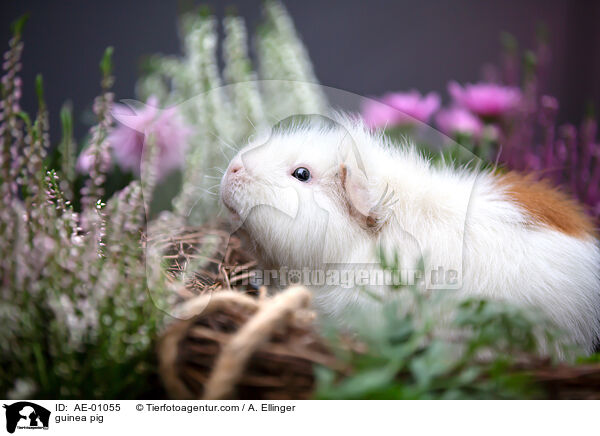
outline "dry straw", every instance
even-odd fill
[[[190,318],[174,323],[164,336],[159,346],[160,370],[166,387],[170,395],[176,398],[224,399],[229,398],[278,399],[309,398],[314,387],[313,364],[320,364],[335,368],[340,365],[313,328],[314,313],[308,308],[311,293],[304,287],[292,287],[273,297],[266,296],[265,291],[256,298],[242,292],[225,290],[199,296],[184,303],[179,307],[178,316]]]

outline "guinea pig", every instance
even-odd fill
[[[313,121],[289,123],[249,142],[231,161],[222,179],[219,196],[233,220],[248,237],[263,270],[330,271],[340,268],[362,273],[380,261],[380,253],[396,254],[402,270],[411,271],[420,261],[424,272],[417,284],[424,290],[444,289],[459,295],[503,300],[518,306],[537,308],[588,353],[594,351],[600,332],[600,249],[592,223],[578,204],[556,188],[527,176],[490,170],[458,168],[451,164],[434,165],[409,143],[396,144],[382,134],[370,130],[356,119],[339,115],[334,122]],[[322,313],[342,320],[357,307],[370,307],[369,299],[356,287],[322,280],[317,283],[304,283],[313,291],[315,307]]]

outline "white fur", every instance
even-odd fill
[[[221,185],[221,197],[249,235],[265,268],[298,268],[321,269],[332,263],[351,265],[377,262],[376,249],[382,246],[387,253],[398,251],[403,266],[411,268],[420,257],[424,259],[426,275],[438,268],[458,271],[459,282],[455,294],[486,297],[505,300],[517,305],[538,307],[588,353],[592,351],[600,332],[600,249],[594,237],[575,238],[543,226],[531,225],[531,218],[498,187],[491,173],[469,171],[448,166],[441,168],[434,167],[409,145],[392,144],[382,136],[370,132],[357,122],[341,116],[333,127],[324,122],[297,124],[257,139],[239,152],[230,165]],[[351,174],[366,189],[357,191],[357,197],[366,196],[367,206],[373,206],[385,191],[392,192],[394,200],[392,212],[379,232],[370,232],[349,216],[348,210],[334,193],[341,163],[347,165]],[[342,319],[351,307],[367,306],[367,299],[358,291],[337,286],[320,286],[315,288],[315,304],[324,313]],[[307,167],[313,176],[309,183],[302,183],[290,175],[299,166]],[[230,171],[233,166],[242,167],[235,175]],[[433,288],[428,281],[424,287]]]

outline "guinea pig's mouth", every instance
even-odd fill
[[[240,215],[236,209],[227,201],[227,195],[223,195],[223,192],[221,195],[221,201],[228,211],[230,213],[231,217],[235,219],[239,219]]]
[[[223,202],[223,203],[230,213],[236,217],[239,217],[239,215],[237,211],[232,207],[224,201]]]

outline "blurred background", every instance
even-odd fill
[[[235,149],[259,127],[298,114],[328,113],[329,106],[319,87],[305,86],[310,80],[357,95],[377,97],[396,91],[383,105],[374,100],[361,102],[364,120],[400,145],[408,136],[429,158],[469,166],[489,161],[499,174],[507,170],[521,171],[559,186],[581,202],[600,230],[600,145],[597,133],[600,92],[600,2],[556,0],[417,2],[286,0],[289,13],[276,1],[250,1],[148,0],[62,1],[4,0],[0,7],[4,45],[10,39],[9,23],[27,12],[31,16],[22,33],[17,31],[4,62],[0,189],[0,312],[0,398],[163,398],[157,358],[173,362],[166,377],[199,389],[184,397],[201,396],[220,346],[207,346],[207,355],[196,354],[199,335],[191,332],[185,343],[197,345],[157,350],[159,343],[183,344],[182,336],[162,342],[165,326],[172,322],[173,289],[183,298],[236,286],[256,260],[244,244],[219,227],[212,231],[220,210],[217,181]],[[458,328],[483,334],[465,335],[468,353],[458,356],[455,347],[443,347],[431,333],[440,327],[421,314],[439,314],[438,299],[425,299],[419,316],[388,320],[389,330],[370,336],[374,342],[360,358],[350,353],[340,369],[359,361],[346,384],[334,371],[309,382],[312,365],[298,373],[303,387],[321,398],[384,398],[390,395],[430,398],[525,398],[535,394],[510,358],[535,357],[533,331],[553,329],[514,310],[460,304]],[[194,98],[225,81],[245,81],[253,77],[299,80],[295,82],[267,81],[257,91],[249,82],[230,93],[218,92],[166,111],[157,111],[156,105],[170,105]],[[224,50],[216,49],[215,19],[193,7],[204,3],[221,19],[232,8],[242,18],[228,19]],[[561,365],[552,379],[545,367],[540,368],[543,380],[570,380],[589,398],[597,383],[584,381]],[[34,81],[38,72],[43,75],[51,125],[48,143],[44,109],[39,113]],[[113,106],[108,87],[114,73],[116,100],[140,98],[149,104],[135,109],[135,118],[122,106]],[[258,41],[259,68],[247,64],[245,22]],[[266,360],[260,364],[269,380],[251,375],[258,385],[272,385],[274,365]],[[182,54],[177,19],[184,11],[186,46]],[[503,47],[511,33],[520,46],[508,56]],[[74,109],[60,112],[65,135],[59,131],[59,108],[70,99]],[[431,122],[446,135],[433,135],[418,121]],[[389,364],[381,377],[382,357],[403,356]],[[547,45],[536,37],[541,22],[545,25]],[[501,64],[496,81],[485,64]],[[99,62],[103,55],[104,92],[100,88]],[[33,127],[19,110],[19,100],[34,121]],[[499,360],[470,359],[484,351]],[[20,36],[25,42],[23,64],[19,62]],[[286,374],[276,389],[290,390]],[[309,61],[288,16],[305,42]],[[185,328],[195,332],[200,324],[184,322]],[[155,70],[142,74],[142,65],[152,63]],[[454,80],[451,103],[446,89],[450,80]],[[409,336],[397,341],[397,325]],[[283,358],[285,372],[298,367]],[[565,396],[575,389],[565,382]],[[280,398],[279,393],[267,393],[264,398]],[[485,77],[487,83],[467,86]],[[406,343],[420,346],[406,352]],[[596,117],[587,108],[596,106]]]
[[[481,77],[481,66],[488,62],[497,63],[501,55],[500,35],[504,31],[512,33],[518,40],[521,48],[533,48],[537,24],[544,23],[547,27],[552,59],[547,91],[562,102],[557,121],[579,122],[589,104],[600,106],[600,1],[530,0],[491,2],[471,0],[417,2],[341,0],[330,1],[306,0],[285,3],[314,63],[316,74],[322,84],[367,96],[380,95],[387,91],[417,89],[423,92],[436,91],[445,96],[448,79],[471,83]],[[25,110],[35,113],[36,101],[32,85],[37,72],[44,76],[50,113],[55,115],[66,98],[72,100],[75,114],[80,114],[89,107],[99,88],[98,61],[107,45],[115,46],[116,99],[134,98],[134,86],[143,56],[153,53],[176,54],[180,52],[177,28],[178,12],[190,6],[177,1],[107,0],[100,2],[21,0],[2,2],[0,13],[2,41],[9,41],[9,24],[22,13],[29,12],[30,17],[24,36],[26,46],[23,69],[24,86],[23,105]],[[251,31],[260,19],[260,0],[239,1],[228,0],[196,2],[209,5],[220,17],[232,6],[246,20]],[[75,134],[80,137],[88,129],[85,120],[78,119]],[[52,136],[57,137],[58,121],[55,116],[51,120]]]

